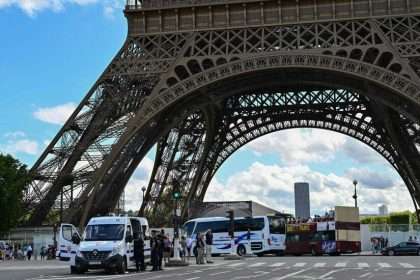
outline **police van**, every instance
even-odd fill
[[[107,272],[116,270],[119,273],[125,273],[128,267],[135,267],[134,252],[134,238],[137,236],[143,236],[145,243],[144,250],[145,258],[150,258],[150,248],[149,225],[147,219],[138,217],[105,216],[107,217],[95,217],[90,219],[84,231],[83,235],[80,235],[76,227],[70,224],[62,224],[60,228],[58,241],[58,250],[57,255],[60,260],[69,262],[71,273],[83,273],[93,269],[103,269]]]

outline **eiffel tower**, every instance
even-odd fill
[[[41,224],[56,205],[62,203],[64,220],[84,224],[92,215],[108,213],[114,209],[129,179],[147,153],[156,145],[156,157],[152,174],[139,215],[153,216],[165,212],[171,204],[169,195],[174,184],[181,186],[184,217],[191,202],[203,200],[211,180],[227,158],[250,141],[272,132],[294,128],[319,128],[338,132],[357,139],[374,149],[392,165],[404,181],[417,210],[420,204],[420,0],[137,0],[128,0],[124,11],[128,24],[128,35],[124,45],[32,168],[33,179],[26,198],[32,226]]]

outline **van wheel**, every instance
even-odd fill
[[[126,274],[125,273],[127,269],[127,262],[125,257],[124,257],[122,262],[119,268],[118,269],[118,273],[122,274]]]
[[[237,254],[240,256],[242,256],[246,255],[246,249],[243,245],[239,245],[241,246],[238,246],[237,250]]]

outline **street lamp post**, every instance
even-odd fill
[[[357,187],[358,181],[356,180],[353,181],[354,189],[354,193],[353,198],[355,201],[355,206],[357,209],[358,205],[357,198],[358,198],[357,193]]]
[[[144,202],[144,196],[146,189],[145,185],[144,187],[143,185],[141,189],[142,191],[142,202]]]

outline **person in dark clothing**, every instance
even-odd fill
[[[136,233],[134,243],[134,256],[136,264],[136,268],[137,272],[146,270],[145,269],[144,254],[144,240],[142,236],[140,234]]]
[[[158,270],[164,270],[162,269],[162,265],[164,254],[164,240],[165,234],[163,228],[158,236],[157,240],[158,258]]]
[[[151,249],[151,258],[152,266],[152,271],[158,271],[159,265],[159,258],[158,243],[158,239],[155,232],[152,232],[152,237],[150,241]]]
[[[209,228],[205,236],[205,249],[206,259],[207,263],[213,263],[212,259],[211,261],[212,254],[213,236],[211,228],[210,230]]]

